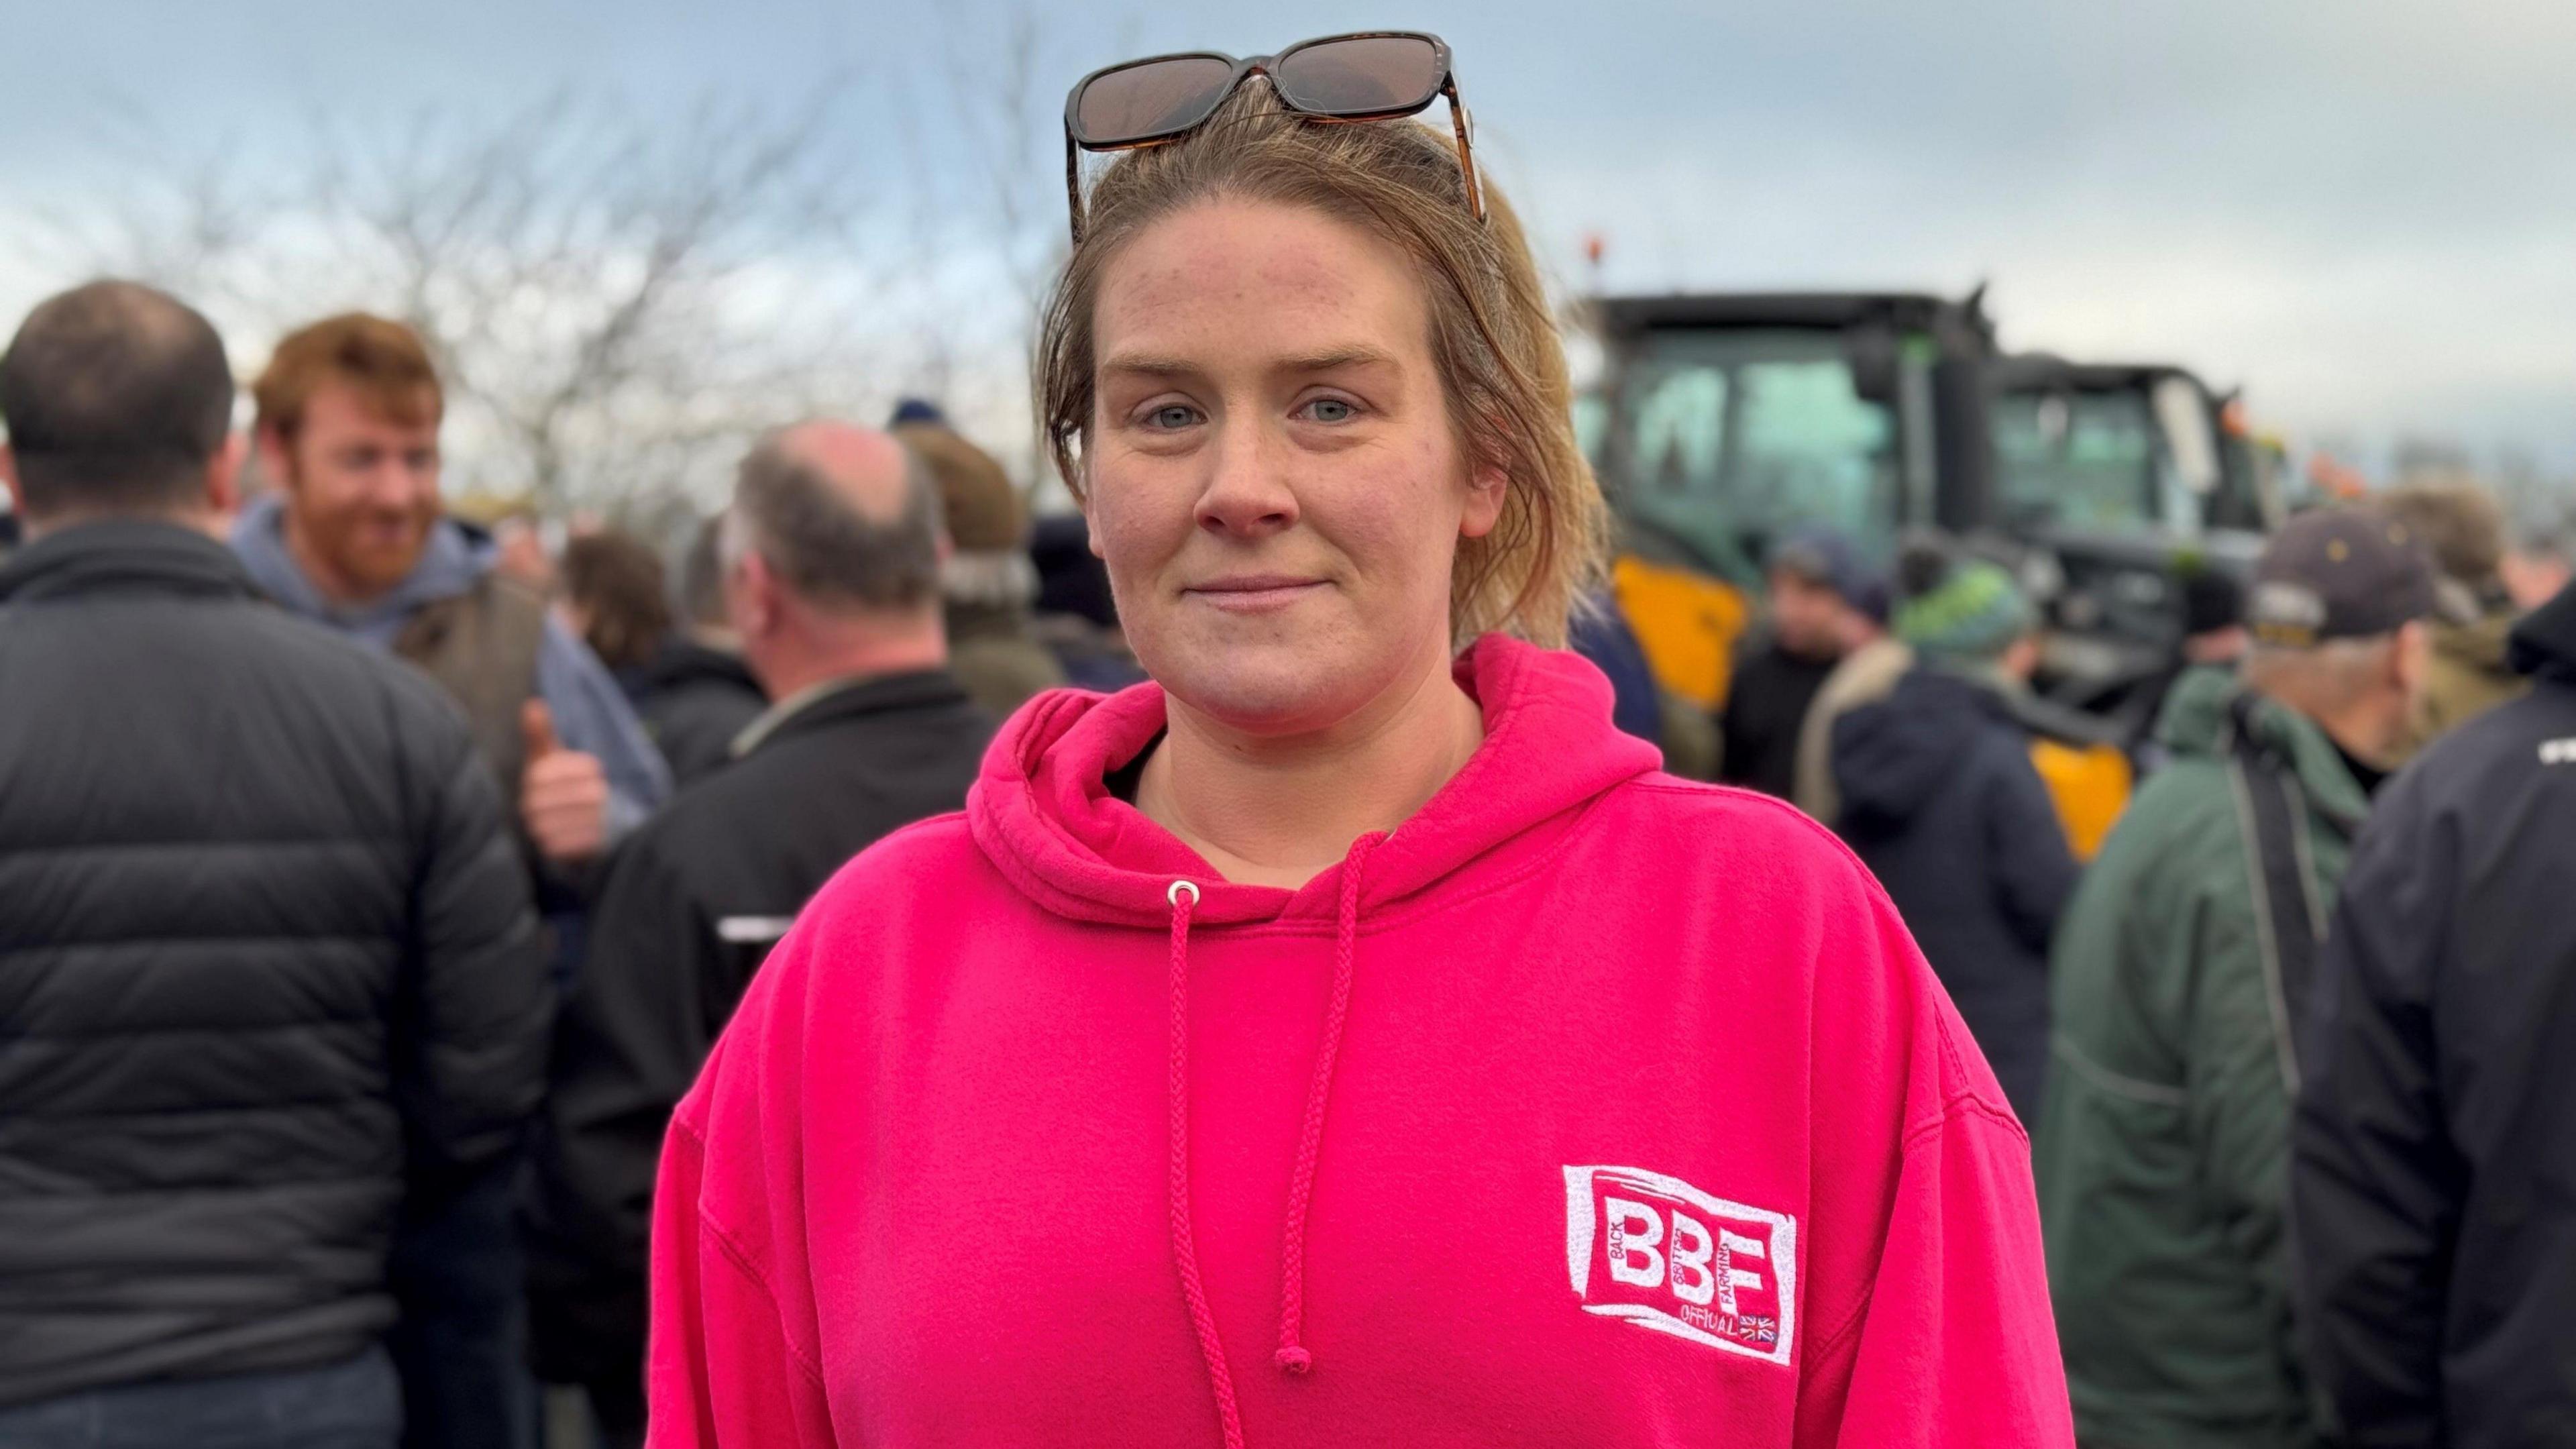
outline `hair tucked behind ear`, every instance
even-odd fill
[[[1426,282],[1434,353],[1452,420],[1472,467],[1498,471],[1508,480],[1500,521],[1484,538],[1461,539],[1452,580],[1452,636],[1461,645],[1489,630],[1505,630],[1543,644],[1562,645],[1570,612],[1598,581],[1607,526],[1601,494],[1573,435],[1567,370],[1552,313],[1516,216],[1486,176],[1483,224],[1470,215],[1452,137],[1415,121],[1324,125],[1298,118],[1258,80],[1239,89],[1204,127],[1179,141],[1119,155],[1090,189],[1086,228],[1048,304],[1036,359],[1038,404],[1058,468],[1080,496],[1095,398],[1095,309],[1102,278],[1115,255],[1153,222],[1191,204],[1223,198],[1306,206],[1366,229],[1414,261]]]

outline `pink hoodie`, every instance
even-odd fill
[[[672,1126],[655,1202],[651,1445],[1410,1445],[2071,1445],[2024,1132],[1884,895],[1830,836],[1781,803],[1659,775],[1654,750],[1612,730],[1607,683],[1579,658],[1488,637],[1460,665],[1489,731],[1483,749],[1417,816],[1296,891],[1232,884],[1103,785],[1163,727],[1159,690],[1041,697],[995,743],[965,812],[896,834],[843,869],[768,960]]]

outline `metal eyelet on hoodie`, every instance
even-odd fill
[[[1389,836],[1373,832],[1356,840],[1343,864],[1332,985],[1305,1112],[1283,1230],[1280,1340],[1273,1364],[1286,1375],[1305,1375],[1312,1370],[1312,1354],[1302,1345],[1306,1222],[1319,1163],[1322,1137],[1352,990],[1360,888],[1368,858]],[[1169,1045],[1171,1234],[1175,1262],[1212,1389],[1226,1449],[1240,1449],[1244,1442],[1234,1389],[1197,1263],[1190,1214],[1192,1197],[1188,1153],[1188,931],[1202,892],[1194,882],[1174,879],[1165,892],[1171,911],[1170,1041]]]

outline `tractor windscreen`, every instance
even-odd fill
[[[2112,533],[2197,533],[2208,527],[2226,525],[2253,507],[2252,480],[2231,477],[2209,398],[2198,382],[2177,371],[2108,381],[2100,378],[2007,387],[1995,395],[1990,412],[1999,513],[2006,528],[2057,527]]]
[[[1622,372],[1616,410],[1624,512],[1690,548],[1719,573],[1750,580],[1768,543],[1802,524],[1829,524],[1866,551],[1883,557],[1892,550],[1901,465],[1892,403],[1864,396],[1843,338],[1836,331],[1792,330],[1677,330],[1648,332]]]
[[[2160,521],[2156,421],[2144,391],[2047,391],[2005,394],[1994,401],[1992,412],[1996,494],[2006,526],[2050,525],[2121,531],[2153,527]]]

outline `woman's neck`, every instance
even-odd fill
[[[1445,660],[1349,720],[1315,733],[1280,737],[1256,736],[1219,725],[1175,700],[1168,701],[1168,736],[1141,773],[1137,807],[1201,854],[1227,881],[1297,888],[1340,861],[1355,838],[1372,831],[1391,831],[1418,810],[1471,758],[1484,739],[1481,710],[1451,677]]]

